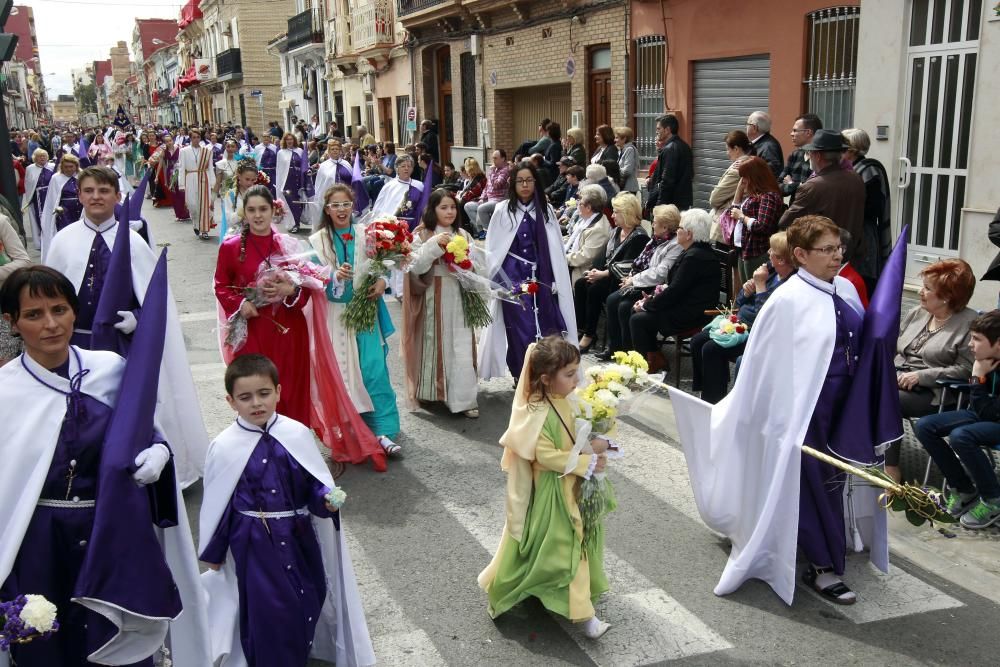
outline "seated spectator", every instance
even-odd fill
[[[569,219],[574,213],[579,190],[581,184],[585,178],[585,171],[580,165],[575,165],[566,169],[565,177],[567,184],[565,199],[562,206],[556,209],[557,218],[562,226],[566,225]]]
[[[735,198],[739,203],[730,209],[730,216],[737,222],[733,232],[732,245],[740,249],[739,272],[741,281],[749,280],[756,269],[767,261],[767,250],[770,236],[777,231],[778,222],[782,212],[782,198],[772,172],[765,161],[758,157],[751,157],[740,164],[737,169],[740,179]]]
[[[768,263],[757,268],[751,278],[743,284],[735,303],[739,320],[751,327],[761,308],[777,287],[796,271],[785,232],[777,232],[769,239]],[[723,347],[711,339],[707,331],[702,331],[692,338],[690,343],[693,369],[693,391],[701,391],[701,398],[708,403],[716,404],[726,395],[730,378],[729,363],[735,361],[742,355],[746,345],[745,341],[730,347]]]
[[[589,185],[581,188],[577,209],[579,218],[563,246],[573,282],[581,278],[585,272],[591,269],[594,261],[606,246],[611,232],[610,224],[603,212],[607,199],[601,186]]]
[[[994,310],[976,318],[971,324],[969,345],[974,359],[968,409],[934,414],[921,418],[914,427],[915,434],[948,481],[950,491],[946,500],[947,512],[960,519],[962,526],[969,529],[984,529],[1000,520],[1000,485],[991,458],[983,450],[1000,444],[1000,370],[1000,310]]]
[[[620,288],[610,293],[606,302],[607,320],[607,350],[598,357],[602,361],[609,361],[615,351],[627,351],[632,349],[632,341],[628,323],[635,303],[654,290],[656,286],[667,283],[669,273],[683,250],[677,241],[676,234],[681,218],[680,212],[675,205],[659,205],[653,209],[652,237],[633,263],[631,273],[623,278]]]
[[[566,199],[566,192],[568,187],[568,183],[566,177],[566,171],[575,164],[574,158],[567,156],[563,156],[559,161],[558,165],[559,175],[553,183],[544,190],[549,202],[554,208],[558,208],[562,206]]]
[[[852,246],[851,239],[851,234],[845,229],[840,229],[840,235],[841,242],[843,263],[838,275],[850,281],[858,293],[859,298],[863,307],[867,310],[869,303],[869,296],[867,282],[854,267],[849,254],[849,250]]]
[[[589,161],[586,155],[585,142],[585,133],[581,128],[573,127],[566,131],[565,146],[565,155],[574,159],[574,164],[581,166],[585,165]]]
[[[441,169],[437,163],[433,162],[433,159],[429,153],[425,152],[419,154],[418,158],[419,170],[421,175],[420,180],[424,181],[429,168],[432,172],[431,179],[431,184],[432,188],[436,188],[442,184],[443,177]]]
[[[615,187],[618,191],[622,191],[622,177],[620,167],[617,161],[611,160],[606,160],[601,163],[605,168],[608,179]]]
[[[676,239],[683,250],[668,274],[667,285],[652,296],[648,296],[635,303],[629,325],[634,350],[646,357],[650,373],[668,369],[666,358],[658,349],[657,334],[668,336],[705,325],[710,318],[704,311],[718,306],[719,294],[719,260],[709,242],[711,227],[711,216],[704,209],[690,209],[682,213]]]
[[[943,393],[935,382],[941,378],[968,379],[973,365],[973,355],[969,347],[970,325],[977,315],[973,309],[967,307],[975,286],[975,278],[969,265],[961,259],[947,259],[927,266],[921,273],[923,284],[920,291],[920,304],[905,314],[901,320],[895,361],[902,417],[911,419],[938,412]],[[885,452],[885,472],[897,481],[901,481],[900,460],[901,442],[896,442]]]
[[[581,330],[580,349],[581,354],[588,352],[596,341],[599,318],[604,309],[608,295],[619,288],[622,280],[631,270],[633,262],[646,244],[649,238],[641,223],[641,208],[638,198],[632,193],[623,192],[618,194],[612,202],[613,214],[617,228],[612,230],[604,252],[594,259],[593,267],[574,283],[574,300],[578,326]]]
[[[507,198],[510,173],[510,169],[506,152],[502,149],[495,149],[492,155],[492,166],[487,175],[487,183],[479,200],[466,203],[464,209],[478,236],[485,238],[485,232],[497,203]]]
[[[454,164],[450,162],[446,162],[442,164],[442,186],[457,193],[461,189],[461,185],[459,181],[459,176],[455,169]]]
[[[723,174],[709,196],[709,206],[719,214],[733,205],[741,203],[735,198],[741,178],[738,172],[738,167],[750,157],[751,145],[746,133],[739,130],[733,130],[726,134],[724,138],[727,154],[731,164]],[[777,188],[777,183],[775,179],[775,188]]]
[[[470,219],[466,209],[466,204],[473,202],[478,202],[487,184],[487,179],[476,159],[471,157],[466,159],[464,166],[468,179],[464,188],[459,192],[460,211],[463,222],[463,226],[467,226],[475,232],[476,230],[473,221]]]
[[[618,186],[609,178],[607,170],[602,164],[591,164],[586,167],[586,178],[583,184],[593,184],[600,185],[605,191],[609,202],[618,194],[619,190]]]

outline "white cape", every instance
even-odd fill
[[[4,409],[5,438],[0,439],[0,557],[0,581],[6,580],[11,571],[52,461],[66,409],[65,396],[43,386],[27,372],[19,356],[0,369],[0,409]],[[178,526],[170,529],[157,529],[169,567],[179,590],[183,608],[181,615],[170,624],[168,639],[175,665],[210,666],[206,611],[198,580],[198,568],[183,498],[178,488]],[[83,379],[82,392],[110,407],[114,407],[124,368],[124,359],[111,352],[86,350],[73,347],[79,354],[82,366],[90,371]],[[105,647],[107,651],[100,664],[130,664],[151,655],[163,641],[162,636],[143,623],[126,626],[127,632]],[[25,355],[24,362],[37,375],[53,386],[69,391],[69,381],[44,369]],[[9,667],[7,652],[0,652],[0,667]],[[71,353],[71,371],[76,372],[75,356]],[[120,615],[109,619],[121,628]]]
[[[335,662],[338,667],[349,667],[375,664],[375,658],[344,533],[344,521],[339,532],[335,530],[333,520],[310,516],[321,551],[327,579],[326,597],[316,629],[311,654],[314,658]],[[205,469],[204,496],[200,514],[200,554],[212,538],[248,461],[263,431],[243,421],[228,426],[211,444]],[[208,611],[213,640],[212,653],[215,660],[222,659],[221,667],[245,667],[246,662],[240,641],[238,588],[234,563],[231,553],[218,571],[208,570],[200,576],[208,598]],[[280,415],[273,415],[268,431],[304,469],[329,488],[336,487],[330,472],[320,454],[313,433],[301,423]]]
[[[201,477],[209,440],[202,416],[201,407],[191,373],[181,327],[177,316],[175,300],[171,296],[168,300],[167,323],[157,400],[157,411],[164,433],[174,453],[177,480],[181,488],[185,488]],[[63,273],[79,292],[84,279],[89,251],[96,233],[81,220],[71,224],[58,233],[53,240],[45,263]],[[157,260],[157,255],[133,229],[130,233],[133,289],[141,305]],[[117,232],[117,223],[101,234],[109,247],[113,252]]]
[[[558,297],[559,308],[566,326],[565,339],[574,345],[579,344],[572,286],[567,260],[563,252],[563,242],[553,208],[548,205],[545,225],[549,251],[549,259],[555,280],[553,291]],[[486,379],[505,376],[508,371],[506,364],[507,341],[501,300],[493,299],[489,306],[492,322],[485,330],[478,352],[478,362],[479,378]],[[495,207],[487,232],[486,245],[487,276],[495,280],[520,224],[524,217],[520,210],[511,213],[505,200]]]
[[[327,159],[320,163],[316,173],[314,187],[314,195],[310,209],[310,215],[314,225],[321,219],[325,193],[330,186],[339,182],[337,166],[342,166],[352,173],[353,169],[352,165],[344,159],[335,160]],[[352,185],[349,181],[345,185]]]
[[[34,209],[31,205],[42,170],[54,171],[51,163],[41,167],[32,163],[26,168],[24,180],[24,193],[21,200],[22,209],[30,222],[30,228],[32,237],[36,250],[41,250],[41,222]],[[44,192],[40,192],[40,205],[39,210],[43,209],[48,186],[45,186]]]
[[[755,321],[733,390],[715,407],[671,386],[670,394],[699,514],[709,527],[732,540],[732,552],[714,592],[722,596],[736,590],[749,578],[763,579],[789,605],[794,595],[800,486],[801,448],[827,372],[835,343],[836,324],[830,285],[802,272],[789,278],[769,299]],[[883,568],[884,516],[880,528],[878,520],[866,526],[871,531],[866,540],[876,564]],[[856,291],[848,280],[836,277],[834,284],[837,294],[859,312],[864,312]],[[804,443],[823,450],[828,443]],[[859,507],[863,500],[852,498]]]
[[[60,173],[55,173],[50,180],[42,210],[42,216],[39,222],[41,233],[41,263],[47,263],[47,258],[53,239],[58,231],[55,222],[55,208],[59,206],[62,191],[68,181],[72,178]]]

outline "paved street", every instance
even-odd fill
[[[1000,539],[963,533],[950,538],[928,528],[911,529],[893,520],[893,569],[888,576],[871,569],[864,554],[850,557],[847,581],[859,594],[858,604],[845,608],[829,604],[800,585],[794,605],[788,608],[763,583],[751,582],[724,599],[711,594],[727,556],[728,544],[705,527],[698,518],[667,399],[646,398],[620,427],[628,457],[611,468],[620,507],[607,521],[607,565],[613,589],[599,604],[599,615],[614,626],[604,638],[594,643],[529,601],[494,622],[487,616],[485,597],[475,582],[498,542],[503,521],[505,479],[500,470],[498,438],[506,426],[512,394],[511,380],[499,380],[480,385],[481,418],[477,422],[438,411],[403,412],[403,456],[381,475],[366,467],[349,467],[339,480],[349,495],[343,516],[377,657],[382,665],[642,665],[676,661],[688,665],[753,664],[907,665],[912,664],[992,665],[1000,647],[995,630],[1000,613]],[[189,223],[174,223],[172,210],[153,210],[147,201],[145,214],[160,245],[169,245],[171,280],[209,433],[219,433],[233,418],[224,398],[211,284],[217,244],[194,239]],[[200,486],[186,492],[189,512],[196,517]],[[403,385],[400,362],[390,364],[397,392]],[[399,323],[399,307],[390,299],[390,312]]]

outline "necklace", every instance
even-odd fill
[[[946,318],[941,319],[934,315],[931,316],[931,320],[928,324],[928,331],[936,331],[940,329],[950,320],[954,313],[950,313]]]

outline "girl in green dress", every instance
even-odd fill
[[[604,526],[599,526],[584,549],[583,525],[578,503],[580,482],[605,468],[608,443],[603,437],[590,440],[594,454],[579,454],[574,467],[564,475],[571,460],[575,433],[573,410],[567,398],[578,385],[580,356],[577,348],[559,337],[551,336],[529,346],[516,391],[509,426],[499,442],[505,447],[501,467],[508,475],[505,524],[498,552],[477,581],[487,593],[491,618],[502,614],[529,596],[538,598],[547,609],[583,626],[585,636],[595,640],[611,627],[596,617],[592,602],[609,589],[603,566]]]

